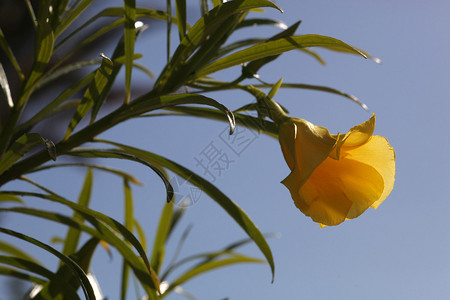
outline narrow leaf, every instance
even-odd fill
[[[125,180],[137,185],[142,185],[142,183],[136,178],[132,175],[128,173],[121,170],[100,165],[85,163],[66,163],[58,164],[54,163],[56,164],[51,164],[42,166],[38,168],[34,169],[30,172],[28,173],[31,173],[48,169],[60,167],[86,167],[103,171],[116,175],[123,178]]]
[[[269,56],[256,60],[252,61],[243,67],[242,71],[244,76],[245,75],[247,78],[251,78],[255,76],[260,68],[266,64],[276,59],[280,55],[272,55],[274,56]],[[288,28],[281,32],[273,36],[269,39],[266,41],[274,41],[283,38],[289,38],[294,35],[295,32],[299,26],[301,22],[299,21],[294,24]]]
[[[267,42],[239,51],[221,59],[198,71],[195,75],[196,79],[207,75],[233,66],[252,61],[270,56],[276,55],[299,48],[310,47],[321,47],[331,49],[345,49],[349,52],[367,57],[357,49],[339,40],[329,37],[317,35],[300,35]]]
[[[85,149],[77,148],[66,154],[69,155],[87,157],[117,158],[129,160],[141,163],[152,169],[162,180],[166,187],[167,197],[166,199],[168,203],[172,200],[174,193],[173,187],[172,186],[164,174],[156,167],[152,165],[138,157],[134,155],[130,155],[129,153],[124,153],[124,152],[107,149]]]
[[[106,93],[110,90],[107,89],[108,83],[111,79],[111,76],[113,68],[113,64],[111,60],[102,54],[102,63],[98,70],[95,73],[93,80],[84,95],[82,100],[75,113],[71,120],[65,135],[64,139],[67,139],[83,117],[87,114],[90,109],[95,106],[97,109],[93,109],[92,112],[91,122],[95,119],[97,112],[106,96]]]
[[[123,181],[124,197],[124,224],[127,229],[131,232],[133,232],[134,222],[134,209],[132,192],[129,184],[128,180],[124,179]],[[130,268],[125,259],[123,259],[122,265],[121,288],[120,299],[126,299],[127,289],[128,288],[129,272]]]
[[[46,212],[22,207],[6,209],[0,209],[0,211],[4,210],[30,214],[48,219],[74,227],[86,232],[93,236],[106,241],[111,245],[115,247],[127,261],[132,268],[136,276],[140,281],[147,293],[156,295],[155,291],[159,285],[159,281],[151,267],[144,250],[137,239],[121,224],[115,220],[101,213],[79,205],[73,202],[54,194],[49,195],[19,191],[2,191],[0,194],[10,194],[35,197],[63,204],[82,214],[85,219],[95,226],[97,230],[91,228],[72,219],[59,214]],[[130,242],[139,254],[139,258],[122,239],[118,237],[118,234],[122,235],[126,241]]]
[[[41,143],[46,145],[46,141],[40,135],[36,133],[29,133],[23,135],[15,141],[8,151],[5,154],[0,161],[0,174],[4,173],[7,170],[17,161],[37,145]]]
[[[107,143],[118,147],[130,155],[134,155],[145,161],[167,168],[190,182],[202,190],[221,206],[252,239],[261,250],[270,266],[272,273],[272,280],[274,275],[274,263],[272,254],[269,246],[263,235],[243,210],[224,194],[215,186],[208,181],[173,161],[153,153],[110,141],[101,140],[100,142]]]
[[[186,0],[177,0],[175,1],[176,7],[176,13],[178,21],[177,26],[178,24],[178,29],[180,41],[185,37],[187,28],[186,9]]]
[[[37,260],[27,253],[23,251],[23,249],[13,245],[0,240],[0,252],[10,254],[18,258],[20,258],[37,263],[38,263]]]
[[[66,264],[62,264],[56,273],[56,280],[51,280],[45,284],[39,294],[31,299],[41,299],[40,295],[51,295],[54,299],[58,297],[62,299],[77,299],[78,297],[76,292],[80,286],[70,267]],[[88,273],[90,262],[96,248],[99,242],[98,238],[91,238],[75,253],[69,256],[85,273]],[[61,282],[65,282],[69,284],[70,290],[65,286],[61,286]]]
[[[237,26],[237,30],[242,28],[256,26],[267,25],[279,28],[284,30],[288,28],[288,26],[284,23],[280,21],[271,19],[261,18],[251,18],[244,20]]]
[[[33,276],[13,269],[2,267],[0,267],[0,274],[3,275],[17,278],[18,279],[29,281],[35,284],[39,285],[43,285],[46,281],[42,279],[39,277]]]
[[[75,2],[74,6],[66,13],[65,17],[61,22],[56,31],[56,36],[58,36],[76,19],[77,19],[80,14],[94,2],[94,0],[83,0]]]
[[[211,271],[215,269],[227,266],[234,264],[243,263],[265,263],[265,261],[258,259],[242,255],[237,255],[231,258],[227,258],[220,260],[211,261],[195,267],[189,270],[179,277],[172,282],[167,291],[168,292],[177,286],[182,284],[191,279],[206,272]]]
[[[85,295],[88,299],[95,299],[94,292],[88,278],[86,276],[85,272],[70,258],[64,255],[52,247],[35,239],[31,237],[15,231],[8,229],[4,228],[0,228],[0,232],[5,234],[10,235],[30,243],[35,245],[47,251],[57,257],[65,263],[76,276],[75,277],[80,283],[82,288]]]
[[[70,227],[67,232],[66,237],[64,240],[64,246],[62,252],[63,254],[68,255],[75,253],[78,245],[81,233],[80,230]],[[93,173],[91,169],[88,169],[86,175],[80,194],[78,198],[78,204],[87,208],[89,205],[92,190],[93,180]],[[83,223],[84,219],[81,214],[75,212],[72,218],[78,222]]]
[[[55,278],[55,273],[51,272],[50,270],[39,264],[34,261],[19,257],[0,255],[0,263],[8,265],[17,268],[31,272],[49,279]]]
[[[153,269],[159,274],[165,255],[165,246],[171,225],[173,214],[173,209],[174,205],[172,201],[171,203],[166,203],[163,208],[158,225],[153,247],[151,262]]]
[[[35,44],[35,50],[34,59],[30,74],[27,79],[24,89],[24,92],[19,100],[19,107],[22,107],[28,100],[28,98],[38,83],[47,67],[53,52],[54,38],[54,34],[50,24],[49,23],[49,17],[48,6],[45,8],[45,0],[40,3],[38,22]]]
[[[215,100],[201,95],[189,94],[177,94],[173,95],[170,95],[152,98],[148,99],[149,98],[145,95],[137,99],[131,103],[129,111],[133,113],[136,117],[137,116],[143,113],[161,108],[171,107],[182,104],[199,104],[211,106],[216,108],[225,113],[230,127],[230,134],[234,133],[235,125],[235,121],[233,113],[226,107]]]
[[[7,77],[2,65],[0,62],[0,85],[5,96],[9,107],[12,108],[14,105]]]
[[[333,88],[323,86],[304,84],[287,83],[283,83],[282,85],[281,83],[281,88],[292,88],[305,89],[326,92],[342,96],[354,102],[360,106],[365,110],[367,111],[369,110],[366,104],[365,104],[359,100],[356,96],[349,94],[343,92]],[[259,87],[261,88],[266,87],[270,87],[270,85],[264,84],[257,84],[253,86],[255,87]]]
[[[135,0],[124,0],[124,16],[125,20],[124,33],[124,43],[125,65],[125,103],[128,103],[130,98],[130,90],[132,71],[133,58],[134,52],[134,48],[136,37],[135,22],[136,24],[136,5]]]
[[[197,48],[200,45],[219,29],[223,22],[224,22],[231,16],[238,13],[245,12],[253,8],[262,7],[268,7],[279,8],[271,2],[266,0],[236,0],[234,1],[229,1],[217,6],[199,19],[180,43],[170,62],[161,73],[155,84],[155,89],[159,90],[163,88],[167,89],[166,84],[168,80],[173,74],[174,70],[179,69]]]
[[[8,42],[7,42],[2,30],[0,29],[0,47],[6,55],[6,56],[9,60],[15,69],[20,79],[22,80],[24,79],[24,75],[14,55],[14,54],[9,46]]]

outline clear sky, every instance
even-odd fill
[[[290,25],[302,19],[298,34],[314,33],[338,38],[382,59],[381,64],[355,56],[318,50],[327,63],[324,67],[302,52],[292,51],[261,70],[261,79],[272,83],[283,77],[285,82],[324,85],[356,95],[378,116],[375,134],[386,136],[396,151],[397,176],[393,192],[377,210],[370,209],[357,219],[345,222],[338,226],[321,229],[295,207],[287,189],[280,183],[289,173],[277,140],[263,135],[249,135],[253,141],[242,151],[233,152],[223,140],[224,123],[181,117],[131,120],[103,136],[109,139],[125,142],[163,155],[184,165],[201,174],[203,170],[195,164],[202,151],[212,143],[223,150],[233,161],[214,183],[243,208],[262,231],[279,233],[281,237],[268,240],[274,255],[276,272],[273,285],[268,265],[243,265],[212,272],[185,285],[185,289],[201,299],[360,299],[450,299],[450,226],[448,221],[450,209],[450,162],[448,155],[450,148],[449,124],[450,96],[450,2],[442,0],[430,1],[307,0],[297,1],[280,0],[276,2],[284,11],[284,15],[272,9],[256,16],[272,17]],[[300,90],[285,90],[278,93],[275,99],[290,110],[291,116],[300,117],[329,128],[332,133],[343,132],[369,118],[370,114],[344,98],[326,93]],[[218,249],[247,236],[207,195],[201,195],[196,203],[187,210],[186,217],[170,245],[174,248],[184,226],[194,224],[182,255]],[[134,189],[137,215],[151,234],[164,200],[164,189],[160,181],[144,167],[115,162],[114,164],[135,172],[145,186]],[[120,180],[96,172],[96,189],[93,207],[121,217],[122,206]],[[119,256],[115,255],[111,261],[100,249],[94,267],[109,299],[115,299],[119,275]],[[140,37],[136,51],[144,54],[142,62],[156,73],[160,70],[165,51],[162,46],[157,49],[158,53],[147,53],[156,43],[164,43],[162,36],[145,33]],[[252,100],[244,93],[222,93],[209,95],[230,108],[236,108]],[[58,185],[60,189],[74,188],[75,194],[84,174],[80,171],[75,184],[60,180],[56,172],[49,172],[48,184]],[[263,257],[254,245],[242,249],[247,254]],[[192,4],[189,12],[198,17],[197,1],[187,1]],[[277,32],[273,29],[265,28],[257,33],[269,36]],[[137,83],[149,82],[137,72],[133,74]],[[231,80],[239,72],[226,74]],[[185,299],[175,295],[168,299]],[[154,235],[148,235],[149,243]]]

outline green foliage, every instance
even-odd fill
[[[80,299],[82,290],[86,299],[95,299],[96,283],[88,277],[91,259],[99,245],[115,248],[123,258],[120,298],[125,299],[128,293],[130,272],[149,299],[159,299],[180,290],[183,284],[211,270],[238,263],[267,263],[274,278],[275,264],[267,239],[243,210],[213,184],[180,164],[160,155],[122,143],[97,139],[98,135],[128,120],[159,115],[183,115],[228,122],[231,135],[236,126],[245,126],[271,136],[277,137],[277,125],[266,118],[257,97],[274,97],[279,88],[313,89],[343,96],[366,108],[357,98],[332,88],[298,83],[262,83],[254,81],[260,69],[287,51],[300,50],[323,63],[323,59],[309,48],[316,47],[373,58],[363,51],[334,38],[317,35],[295,35],[299,22],[287,28],[280,22],[265,18],[247,18],[252,10],[264,8],[282,10],[268,0],[199,1],[203,15],[191,26],[188,19],[185,0],[167,1],[167,12],[136,6],[135,0],[123,0],[123,7],[105,7],[87,21],[83,13],[93,8],[94,0],[64,1],[44,0],[33,7],[31,1],[24,1],[28,11],[35,41],[33,63],[27,70],[23,67],[0,27],[0,50],[5,60],[0,66],[0,82],[7,110],[0,119],[0,213],[30,216],[68,226],[61,251],[31,236],[6,228],[0,228],[0,234],[16,238],[43,249],[61,260],[55,273],[14,244],[0,240],[0,274],[26,280],[41,288],[31,299]],[[173,259],[168,261],[166,255],[169,238],[185,212],[173,204],[174,192],[166,171],[171,171],[199,188],[220,206],[249,237],[245,240],[228,246],[221,250],[177,259],[190,228],[186,228]],[[140,184],[132,174],[84,158],[118,158],[146,165],[160,177],[167,191],[167,198],[157,227],[152,229],[155,235],[152,247],[147,248],[147,233],[135,217],[131,183]],[[148,19],[161,21],[167,24],[167,63],[154,82],[142,95],[133,99],[132,72],[138,68],[153,78],[153,73],[145,66],[134,62],[143,55],[134,53],[139,34],[145,27],[135,22]],[[104,171],[123,178],[124,200],[124,218],[123,223],[90,207],[94,178],[93,169]],[[80,167],[88,169],[77,201],[66,198],[29,179],[24,175],[63,167],[67,168]],[[85,49],[117,27],[122,29],[111,58],[101,53],[102,59],[74,59]],[[254,102],[244,104],[234,112],[204,93],[236,89],[254,96]],[[62,113],[69,112],[72,117],[64,119],[65,135],[61,140],[49,141],[34,131],[37,126]],[[251,26],[268,26],[285,29],[272,37],[243,39],[230,44],[229,37]],[[125,99],[112,109],[106,109],[105,102],[124,65]],[[236,80],[217,81],[210,77],[213,73],[242,64],[242,73]],[[251,257],[238,253],[236,248],[250,242],[255,243],[265,259]],[[71,217],[59,210],[47,211],[39,207],[39,200],[58,203],[72,211]],[[50,88],[62,88],[57,96],[46,101],[40,98],[38,91]],[[172,25],[178,28],[179,43],[171,53]],[[51,162],[64,156],[83,158],[74,162]],[[24,189],[8,190],[3,187],[11,182],[21,183]],[[69,74],[76,77],[74,81],[61,86],[60,80]],[[80,148],[91,142],[113,148]],[[32,207],[24,206],[23,198],[34,198]],[[79,71],[92,66],[98,68],[88,74]],[[81,35],[94,25],[98,26],[90,35]],[[31,107],[36,110],[26,116],[23,111]],[[182,87],[191,87],[192,93],[181,92]],[[89,122],[82,122],[88,112],[91,116]],[[27,184],[40,191],[27,191]],[[87,242],[80,237],[82,233],[90,237]],[[176,274],[187,263],[190,267]],[[12,81],[19,81],[20,85],[10,86]],[[105,53],[111,50],[101,48],[98,52]],[[265,88],[271,89],[266,96]],[[99,23],[106,18],[108,23]],[[243,80],[254,80],[244,84]]]

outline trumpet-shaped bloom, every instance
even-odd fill
[[[327,129],[301,119],[291,118],[281,124],[279,128],[279,139],[283,154],[291,172],[282,182],[289,190],[296,206],[306,215],[323,227],[337,225],[348,219],[352,219],[357,217],[370,207],[376,208],[383,202],[393,189],[395,178],[395,153],[385,137],[372,135],[375,127],[375,114],[367,121],[354,127],[344,135],[330,135]]]

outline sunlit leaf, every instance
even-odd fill
[[[80,0],[76,2],[75,2],[68,12],[66,13],[65,17],[61,22],[58,27],[56,31],[56,36],[59,36],[74,20],[78,18],[78,16],[94,2],[94,0]]]
[[[130,106],[130,111],[136,115],[161,108],[171,107],[182,104],[199,104],[211,106],[216,108],[225,113],[229,123],[230,127],[230,134],[234,133],[235,120],[232,112],[226,107],[215,100],[201,95],[189,94],[176,94],[174,95],[170,95],[153,98],[148,99],[146,96],[141,97],[132,102]]]
[[[130,174],[121,170],[101,165],[85,163],[68,163],[56,164],[56,163],[45,165],[41,167],[32,170],[30,173],[54,168],[63,167],[86,167],[103,171],[119,176],[132,183],[138,185],[142,185],[142,184],[137,178]]]
[[[98,70],[96,71],[93,79],[84,95],[82,100],[70,122],[65,135],[65,139],[67,139],[83,117],[87,114],[89,110],[95,106],[98,109],[92,110],[92,115],[91,122],[95,119],[97,113],[103,101],[106,97],[107,92],[109,92],[108,85],[109,81],[113,79],[111,75],[113,70],[113,63],[110,59],[103,55],[102,56],[103,58],[102,63]]]
[[[255,76],[260,68],[266,64],[274,60],[280,56],[278,55],[274,55],[272,56],[267,56],[263,58],[256,60],[254,60],[250,62],[242,68],[243,75],[247,77],[247,78],[251,78]],[[289,38],[294,35],[295,32],[299,26],[301,22],[299,21],[294,24],[283,31],[273,36],[267,40],[267,42],[272,41],[274,41],[283,38]]]
[[[64,255],[52,247],[35,239],[31,237],[15,231],[1,227],[0,232],[5,234],[10,235],[27,242],[35,245],[43,249],[52,254],[64,262],[76,276],[74,278],[80,282],[82,288],[85,295],[88,299],[95,299],[94,292],[90,283],[85,273],[80,266],[70,258],[68,256]]]
[[[0,194],[10,194],[35,197],[63,204],[73,209],[84,216],[82,217],[97,228],[97,231],[87,226],[72,219],[56,213],[51,213],[39,210],[21,207],[2,209],[0,211],[7,211],[25,213],[48,219],[77,228],[88,233],[93,236],[107,241],[111,245],[115,247],[127,261],[132,268],[136,276],[140,281],[147,293],[156,295],[155,291],[160,284],[154,272],[151,268],[145,252],[137,239],[121,224],[115,220],[101,213],[79,205],[73,202],[54,194],[49,195],[19,191],[2,191]],[[139,256],[136,255],[122,239],[118,237],[118,234],[122,235],[138,252]]]
[[[76,103],[77,108],[81,101],[77,100],[73,102],[68,103],[67,105],[63,104],[68,98],[80,90],[89,85],[93,78],[94,78],[95,72],[83,78],[78,82],[75,83],[64,91],[59,95],[51,102],[38,112],[30,119],[19,126],[16,130],[19,134],[23,132],[29,131],[33,126],[44,119],[54,115],[60,111],[65,109],[65,107],[69,108],[73,108]]]
[[[258,7],[268,7],[279,8],[271,2],[266,0],[236,0],[224,3],[215,7],[196,22],[196,23],[189,31],[183,40],[181,41],[170,62],[161,73],[155,84],[155,89],[158,90],[169,89],[173,87],[167,87],[167,81],[172,77],[177,77],[179,73],[184,72],[180,70],[182,65],[184,65],[188,58],[204,41],[210,38],[213,33],[218,31],[220,27],[227,19],[236,14],[248,11],[250,9]],[[174,75],[175,69],[177,74]]]
[[[249,263],[265,263],[265,261],[260,259],[255,258],[242,255],[236,255],[229,258],[218,260],[214,260],[194,267],[190,269],[183,274],[172,282],[166,292],[170,291],[177,286],[182,284],[191,279],[206,272],[208,272],[218,268],[220,268],[234,264]]]
[[[150,168],[161,178],[166,187],[167,197],[166,199],[168,203],[172,200],[174,193],[173,188],[169,181],[163,173],[156,167],[152,165],[138,157],[134,155],[132,155],[118,151],[107,149],[91,149],[93,148],[85,149],[80,148],[70,151],[67,155],[87,157],[117,158],[129,160],[141,163]]]
[[[62,252],[63,254],[68,255],[75,253],[80,239],[81,231],[75,228],[70,227],[67,232],[66,236],[64,240],[64,244]],[[93,173],[90,167],[87,171],[85,179],[78,198],[78,204],[85,207],[88,207],[90,201],[93,183]],[[72,218],[77,221],[81,223],[85,220],[80,213],[75,212]]]
[[[280,21],[271,19],[263,18],[250,18],[244,20],[238,25],[236,29],[240,29],[242,28],[256,26],[267,25],[279,28],[284,30],[288,28],[288,26],[284,23]]]
[[[232,54],[217,61],[198,71],[195,75],[196,79],[207,75],[233,66],[271,56],[276,55],[299,48],[310,47],[321,47],[331,49],[345,49],[352,53],[365,57],[367,57],[357,49],[339,40],[329,37],[317,35],[303,35],[299,36],[293,36],[288,38],[284,38],[259,44]]]
[[[365,110],[368,111],[368,109],[367,105],[360,101],[356,96],[349,94],[343,92],[333,88],[322,86],[306,84],[284,83],[282,85],[281,83],[281,88],[291,88],[304,89],[320,91],[334,94],[345,97],[345,98],[349,99],[354,102],[360,106]],[[265,84],[255,84],[254,87],[264,88],[265,87],[270,87],[269,85]]]
[[[152,253],[151,264],[154,270],[159,274],[165,255],[165,245],[169,232],[172,221],[174,204],[171,202],[165,204],[162,211],[156,233],[154,241]]]
[[[53,300],[59,297],[62,299],[78,299],[78,296],[76,292],[79,287],[77,276],[73,274],[70,267],[66,264],[62,264],[59,268],[55,275],[56,280],[52,279],[44,285],[38,294],[31,299],[44,299],[48,298],[40,295],[51,295]],[[90,262],[99,241],[97,238],[91,238],[75,253],[71,253],[70,258],[87,274]],[[60,282],[65,282],[73,289],[69,289],[65,286],[62,286]]]
[[[272,278],[274,275],[274,263],[272,254],[269,245],[260,231],[242,209],[224,194],[215,186],[208,181],[182,166],[168,159],[153,153],[118,143],[103,140],[99,140],[99,142],[107,143],[118,147],[128,154],[133,155],[143,160],[166,168],[192,183],[194,185],[201,189],[220,205],[253,240],[260,249],[261,250],[270,266],[272,273]]]
[[[14,245],[5,242],[0,240],[0,252],[10,254],[18,258],[20,258],[37,263],[38,263],[37,260],[27,253],[22,249]],[[5,196],[7,195],[2,195]]]

